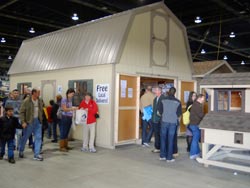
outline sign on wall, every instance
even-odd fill
[[[97,84],[96,87],[96,103],[101,104],[109,104],[109,84]]]

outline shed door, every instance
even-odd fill
[[[137,88],[137,78],[136,76],[132,76],[120,75],[119,84],[119,104],[118,125],[118,142],[128,141],[130,140],[134,140],[136,139],[137,131],[136,133],[137,127],[137,120],[138,122],[137,113],[138,113],[137,106],[138,95]]]
[[[182,112],[184,113],[186,109],[186,104],[189,94],[189,92],[194,91],[195,87],[194,89],[194,82],[191,82],[181,81],[181,96],[180,100],[181,98],[182,108]],[[182,119],[181,118],[180,127],[180,132],[182,133],[186,131],[186,126],[182,123]]]

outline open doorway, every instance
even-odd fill
[[[163,95],[166,95],[170,88],[174,86],[175,82],[175,80],[173,79],[162,78],[148,77],[141,77],[140,80],[140,98],[144,93],[144,92],[147,87],[148,86],[152,86],[153,90],[153,94],[154,92],[154,87],[159,86],[163,89],[162,90]],[[139,122],[139,137],[141,140],[142,130],[141,113],[140,111]]]

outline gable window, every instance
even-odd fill
[[[241,111],[243,103],[242,104],[243,99],[242,98],[243,94],[243,90],[236,90],[238,89],[232,90],[228,90],[224,89],[226,90],[217,90],[216,94],[217,98],[216,96],[215,104],[217,111]]]

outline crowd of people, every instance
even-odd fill
[[[159,160],[164,161],[170,162],[174,162],[176,157],[178,156],[178,148],[177,139],[178,129],[180,124],[180,120],[182,113],[182,106],[180,101],[175,97],[176,90],[173,86],[169,89],[168,93],[164,94],[162,92],[162,87],[157,87],[147,86],[144,92],[141,96],[140,101],[140,109],[142,120],[142,145],[145,147],[150,147],[150,143],[153,133],[155,139],[153,153],[159,153]],[[205,99],[204,95],[200,94],[198,95],[194,92],[190,92],[188,100],[186,106],[186,110],[190,110],[190,123],[187,125],[186,130],[187,152],[191,153],[190,154],[190,159],[195,159],[200,156],[200,150],[199,146],[200,134],[199,124],[202,119],[204,115],[203,108],[202,104],[204,103]]]
[[[29,145],[32,149],[34,153],[34,160],[43,161],[42,150],[44,133],[47,131],[47,138],[51,139],[53,135],[51,142],[56,143],[58,142],[57,131],[57,126],[59,125],[60,134],[59,149],[62,152],[67,152],[73,148],[68,145],[68,139],[74,113],[77,109],[84,109],[87,113],[87,123],[83,125],[84,134],[82,151],[94,153],[96,152],[94,145],[96,120],[98,112],[98,108],[96,103],[92,98],[92,94],[87,93],[79,106],[72,106],[72,100],[75,93],[74,89],[70,88],[67,90],[65,99],[60,95],[56,95],[56,103],[53,99],[49,101],[49,106],[45,107],[44,101],[40,97],[40,88],[27,88],[23,97],[21,97],[18,90],[14,89],[10,94],[8,99],[2,103],[2,109],[4,109],[0,115],[0,160],[2,160],[5,154],[6,144],[8,148],[8,161],[13,164],[15,163],[14,154],[14,150],[19,151],[19,158],[24,158],[25,147],[28,140],[29,140]]]
[[[29,139],[29,147],[32,148],[34,153],[34,160],[43,161],[42,151],[43,139],[46,130],[47,139],[52,139],[51,142],[58,143],[57,128],[59,124],[60,135],[59,144],[59,150],[62,152],[67,152],[73,148],[69,146],[69,133],[72,125],[72,121],[75,111],[79,109],[84,109],[87,113],[87,118],[86,122],[83,126],[83,143],[81,151],[95,153],[96,151],[94,144],[95,140],[96,118],[98,118],[98,107],[91,94],[87,92],[79,106],[73,106],[72,101],[75,93],[75,89],[69,88],[64,99],[61,95],[56,95],[56,101],[51,99],[47,108],[40,96],[40,90],[36,88],[26,90],[25,95],[21,98],[17,89],[15,89],[11,92],[9,98],[3,103],[4,111],[0,118],[0,160],[5,154],[5,147],[8,146],[8,161],[15,164],[14,153],[15,148],[19,153],[19,158],[24,158],[25,147]],[[153,153],[159,153],[159,160],[170,162],[174,162],[178,154],[177,134],[180,123],[180,118],[182,114],[182,106],[180,101],[175,97],[176,89],[172,86],[167,93],[163,95],[161,87],[154,87],[148,86],[140,98],[140,109],[142,120],[142,145],[149,148],[153,134],[155,139]],[[190,92],[186,106],[186,110],[190,111],[190,122],[186,129],[187,152],[190,152],[190,159],[195,159],[200,156],[200,150],[199,146],[200,134],[199,124],[204,115],[202,105],[206,99],[203,94],[198,95],[194,92]]]

